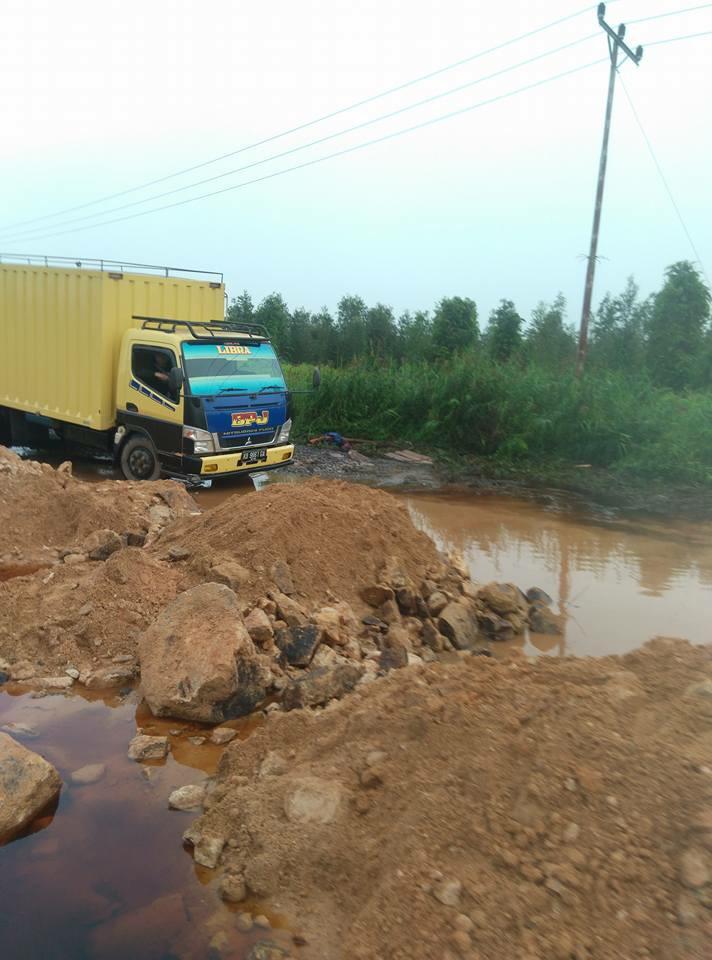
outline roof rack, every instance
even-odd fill
[[[199,340],[209,340],[243,336],[265,340],[271,339],[269,333],[263,325],[250,323],[214,321],[203,322],[179,320],[133,315],[133,319],[142,321],[141,329],[175,333],[177,328],[187,328],[194,339]]]
[[[4,253],[0,253],[0,263],[25,264],[33,266],[62,267],[97,270],[101,272],[158,274],[166,277],[190,274],[213,283],[223,284],[223,272],[197,270],[113,260],[95,259],[79,257],[60,257]]]

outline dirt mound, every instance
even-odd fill
[[[155,549],[163,552],[171,546],[189,551],[193,568],[202,571],[223,561],[239,563],[249,575],[238,591],[242,600],[254,601],[276,586],[284,593],[293,593],[313,605],[337,598],[363,608],[359,590],[380,580],[384,565],[394,556],[404,573],[417,584],[428,567],[441,563],[432,540],[415,529],[404,505],[388,493],[342,482],[313,479],[297,485],[279,484],[247,495],[232,497],[210,512],[180,521],[164,533]],[[293,582],[293,590],[284,590],[284,575]]]
[[[75,565],[55,564],[51,569],[0,584],[0,659],[10,664],[26,664],[23,678],[54,676],[73,666],[84,679],[97,670],[121,663],[127,677],[136,667],[138,637],[165,605],[176,597],[181,579],[179,571],[148,556],[145,550],[124,547],[104,562],[85,562]]]
[[[712,649],[660,640],[625,658],[497,661],[476,657],[396,671],[321,712],[276,713],[250,740],[228,748],[206,802],[208,809],[188,832],[191,842],[218,837],[225,887],[247,882],[250,910],[267,904],[308,940],[298,955],[329,960],[428,958],[606,960],[623,957],[698,960],[708,955],[712,924]]]
[[[169,510],[172,516],[197,511],[195,503],[183,486],[171,481],[160,481],[148,484],[111,481],[92,484],[73,479],[69,465],[55,470],[48,464],[23,460],[10,450],[0,446],[0,566],[9,565],[17,557],[38,562],[50,561],[58,549],[79,546],[94,531],[101,529],[113,530],[120,535],[130,531],[147,533],[157,517],[151,517],[151,510],[156,507]]]

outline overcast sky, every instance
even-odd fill
[[[391,304],[396,310],[428,308],[443,295],[471,296],[485,317],[502,296],[513,299],[526,317],[537,302],[564,291],[572,320],[578,320],[588,245],[607,81],[604,63],[406,135],[218,196],[138,218],[87,228],[102,217],[65,223],[245,166],[498,71],[594,33],[592,39],[392,118],[197,188],[104,215],[106,221],[268,174],[494,97],[608,55],[593,8],[559,26],[297,133],[122,198],[23,226],[14,225],[130,188],[261,140],[466,57],[583,8],[576,0],[498,0],[269,0],[4,0],[0,7],[0,251],[124,259],[224,271],[231,297],[246,287],[256,300],[277,289],[292,307],[333,307],[344,292]],[[647,48],[640,68],[627,63],[621,72],[705,266],[712,271],[712,125],[708,120],[712,87],[712,36]],[[616,98],[595,300],[633,273],[645,294],[659,286],[665,265],[693,255],[619,85]],[[712,29],[712,8],[683,13],[695,0],[617,0],[606,9],[609,22],[627,21],[632,46]],[[636,24],[630,21],[670,11],[674,15]]]

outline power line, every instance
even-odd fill
[[[649,42],[645,44],[646,48],[653,46],[702,37],[712,35],[712,31],[706,31],[702,32],[679,36],[661,40]]]
[[[145,189],[197,170],[290,135],[408,88],[476,60],[576,18],[592,10],[596,5],[586,7],[474,54],[429,72],[311,120],[226,153],[141,184],[54,212],[7,225],[7,230],[71,213]]]
[[[593,33],[489,74],[471,80],[457,86],[352,126],[228,171],[151,196],[119,205],[99,212],[87,214],[53,225],[59,227],[68,226],[98,217],[103,217],[116,212],[160,199],[213,182],[220,180],[338,138],[449,96],[554,55],[597,37],[598,33]],[[48,227],[35,227],[18,233],[3,240],[3,242],[13,242],[17,240],[32,239],[35,234],[41,233]]]
[[[621,75],[620,80],[626,98],[650,154],[659,176],[693,252],[696,260],[700,265],[702,272],[709,287],[712,287],[703,262],[688,228],[655,152],[651,141],[646,132],[634,103]]]
[[[574,74],[607,61],[607,57],[581,65],[510,91],[410,126],[323,156],[319,157],[246,181],[200,195],[106,221],[72,228],[48,234],[36,239],[45,239],[125,221],[173,208],[229,192],[261,182],[267,181],[291,172],[309,167],[422,129],[516,95]]]
[[[672,16],[676,16],[691,12],[712,8],[712,3],[707,3],[699,5],[685,8],[680,10],[670,11],[663,13],[626,21],[630,24],[636,24],[660,19]]]

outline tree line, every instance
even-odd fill
[[[397,317],[390,306],[380,303],[370,306],[358,295],[347,295],[339,301],[335,315],[325,307],[315,313],[299,307],[292,312],[279,292],[268,295],[256,306],[246,290],[228,305],[227,320],[262,323],[269,330],[279,355],[290,363],[306,363],[339,367],[359,361],[409,363],[427,360],[437,362],[455,355],[472,353],[498,364],[541,367],[553,370],[568,370],[575,362],[577,338],[575,327],[568,321],[566,300],[560,293],[550,302],[539,302],[527,322],[510,299],[503,299],[482,325],[475,301],[465,296],[443,297],[431,311],[406,311]],[[632,276],[620,294],[605,294],[591,322],[588,369],[646,374],[656,384],[677,390],[712,386],[712,328],[709,290],[692,262],[680,261],[667,267],[660,290],[643,299]]]

